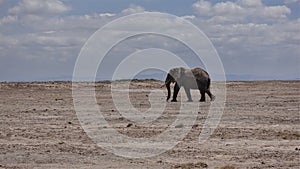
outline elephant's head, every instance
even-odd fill
[[[181,78],[184,73],[185,69],[183,68],[174,68],[170,70],[166,78],[165,83],[166,87],[168,91],[167,101],[168,101],[171,95],[170,84],[173,83],[178,83],[178,80],[179,82]]]

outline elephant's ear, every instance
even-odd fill
[[[178,71],[179,75],[180,78],[185,75],[185,69],[182,67],[180,67]]]

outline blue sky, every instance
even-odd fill
[[[81,48],[89,37],[98,29],[117,18],[135,13],[150,11],[169,13],[186,19],[194,24],[204,32],[212,42],[220,56],[224,66],[226,75],[230,78],[243,80],[264,79],[268,80],[277,79],[300,79],[300,73],[300,0],[245,0],[227,1],[215,0],[211,1],[201,0],[87,0],[0,0],[0,81],[28,81],[51,80],[67,80],[71,78],[76,60]],[[187,51],[186,55],[191,54]],[[172,50],[172,46],[168,49]]]

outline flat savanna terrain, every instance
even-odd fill
[[[300,168],[300,81],[254,81],[252,82],[226,82],[227,92],[224,112],[218,126],[206,142],[199,144],[198,139],[207,116],[211,103],[207,96],[207,102],[200,104],[195,123],[184,139],[173,148],[157,156],[145,158],[129,158],[117,156],[97,145],[90,139],[80,124],[75,111],[72,96],[72,83],[66,82],[4,83],[0,83],[0,168],[86,168],[122,168],[129,169],[152,168],[180,169],[198,168]],[[114,104],[110,90],[112,85],[108,82],[100,82],[95,84],[97,104],[103,113],[107,122],[121,134],[138,138],[149,138],[162,132],[172,124],[179,112],[180,102],[174,103],[168,102],[162,117],[146,127],[141,124],[137,124],[121,116]],[[163,83],[159,81],[132,81],[130,87],[135,92],[129,92],[131,103],[137,110],[144,111],[151,107],[149,99],[152,90],[161,90],[166,94],[166,88],[159,88]],[[200,97],[198,91],[192,91],[193,98],[195,105]],[[157,95],[157,102],[165,102],[165,95]],[[217,87],[218,83],[213,83],[211,88],[212,94]],[[184,126],[177,126],[179,129]]]

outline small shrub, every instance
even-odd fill
[[[233,166],[227,165],[220,168],[221,169],[235,169],[235,167]]]

